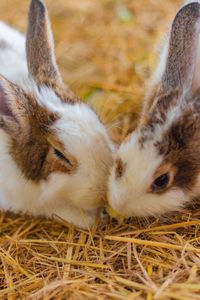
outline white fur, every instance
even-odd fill
[[[24,80],[28,77],[28,72],[26,59],[25,48],[25,39],[24,35],[2,22],[0,22],[0,44],[5,42],[5,48],[6,49],[0,48],[0,73],[2,74],[8,79],[14,83],[19,83]]]
[[[16,83],[29,93],[34,94],[39,104],[47,107],[50,111],[59,113],[60,119],[53,125],[53,129],[57,132],[58,137],[65,147],[67,152],[75,157],[78,162],[78,167],[75,173],[70,175],[53,173],[48,180],[35,183],[25,178],[9,154],[9,137],[1,128],[0,133],[0,170],[4,170],[0,172],[0,204],[3,208],[16,212],[22,211],[30,213],[34,215],[44,215],[49,217],[53,214],[56,214],[79,227],[87,227],[87,224],[92,225],[96,217],[97,209],[102,206],[106,188],[108,174],[108,170],[112,160],[112,147],[104,126],[100,122],[94,112],[85,103],[70,105],[61,101],[54,91],[43,85],[38,91],[37,86],[28,74],[25,52],[25,39],[23,35],[3,23],[0,23],[0,41],[4,42],[8,47],[0,49],[0,73],[12,82]],[[86,218],[82,218],[81,208]]]

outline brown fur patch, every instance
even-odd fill
[[[66,152],[61,142],[57,138],[56,133],[52,131],[50,127],[59,117],[57,114],[52,113],[45,108],[40,106],[34,98],[34,97],[25,93],[17,86],[8,82],[5,78],[4,80],[4,85],[6,85],[6,94],[0,94],[4,97],[9,97],[11,101],[9,103],[9,108],[12,113],[8,117],[5,114],[1,119],[0,125],[10,136],[11,140],[9,150],[11,156],[26,178],[36,182],[42,179],[48,179],[49,175],[55,172],[71,173],[75,171],[78,165],[76,158]],[[71,164],[67,164],[66,162],[56,156],[53,150],[55,147],[63,153],[66,158],[70,160]]]
[[[145,130],[149,130],[149,128],[152,132],[154,130],[154,126],[158,124],[164,124],[166,120],[166,115],[170,107],[173,107],[177,105],[182,92],[180,88],[175,89],[167,91],[168,92],[164,93],[160,91],[159,94],[155,94],[153,102],[152,102],[150,107],[146,107],[144,104],[144,110],[147,110],[143,113],[142,120],[140,123],[140,128]]]
[[[165,157],[165,162],[171,163],[177,170],[174,180],[173,185],[180,187],[186,190],[191,190],[196,181],[198,174],[200,174],[200,165],[199,161],[200,153],[200,107],[199,103],[200,99],[195,99],[192,107],[187,107],[183,112],[181,118],[175,121],[163,137],[162,141],[155,145],[159,153]]]
[[[63,84],[62,86],[58,86],[56,85],[52,86],[52,88],[60,99],[61,99],[61,101],[71,104],[77,103],[81,102],[80,98],[74,94],[72,90]]]
[[[154,145],[160,155],[164,156],[163,166],[170,164],[176,171],[173,179],[167,187],[181,188],[188,192],[192,190],[195,185],[197,178],[200,173],[200,165],[199,161],[200,153],[200,97],[197,92],[193,97],[183,100],[189,105],[181,108],[181,117],[175,120],[171,125],[167,132],[163,132],[163,136],[160,141],[156,141]],[[180,88],[176,88],[165,93],[160,93],[160,95],[155,96],[155,100],[150,109],[149,115],[146,115],[146,120],[143,120],[143,127],[140,128],[141,133],[141,137],[139,141],[142,147],[145,142],[150,138],[151,138],[150,131],[153,135],[155,126],[156,125],[160,124],[161,128],[165,123],[166,119],[166,115],[169,109],[178,105],[182,92]],[[158,177],[160,173],[160,167],[154,175]],[[148,133],[146,137],[145,131],[149,132]]]
[[[45,108],[38,110],[37,104],[31,98],[32,104],[29,108],[28,114],[21,116],[22,121],[26,127],[26,131],[24,128],[20,128],[20,132],[18,133],[17,137],[12,136],[12,141],[10,147],[10,153],[14,160],[17,164],[21,170],[24,175],[29,179],[36,181],[43,179],[47,179],[49,175],[55,172],[71,173],[75,170],[77,166],[77,162],[75,158],[65,152],[64,147],[61,142],[57,140],[56,134],[50,130],[49,126],[58,119],[58,116],[53,115],[48,112]],[[73,165],[71,166],[67,164],[62,160],[57,157],[53,151],[54,147],[61,149],[62,153],[71,161],[73,161]]]
[[[140,144],[140,149],[142,149],[143,148],[145,143],[147,139],[147,136],[141,136],[138,140],[139,146]]]
[[[116,179],[120,179],[124,173],[125,171],[126,166],[121,159],[122,158],[117,158],[115,164],[115,175]]]

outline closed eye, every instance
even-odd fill
[[[61,153],[58,149],[54,148],[53,151],[54,149],[54,154],[61,160],[65,162],[71,166],[72,168],[73,166],[73,165],[71,161],[62,154],[64,153]]]

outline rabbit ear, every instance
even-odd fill
[[[177,14],[172,24],[168,45],[168,49],[165,49],[166,57],[166,61],[163,74],[161,76],[161,89],[165,92],[176,87],[185,88],[183,87],[190,88],[194,79],[193,76],[197,59],[199,41],[200,25],[200,3],[196,2],[193,2],[182,7]],[[163,63],[161,60],[161,64]]]
[[[26,113],[26,106],[27,100],[25,94],[24,96],[24,92],[1,75],[0,76],[0,128],[4,129],[7,133],[12,134],[17,134],[19,128],[23,121],[23,117]]]
[[[46,8],[44,4],[41,0],[32,0],[30,6],[28,20],[28,24],[26,41],[26,45],[27,59],[29,72],[34,79],[38,84],[46,84],[49,86],[55,86],[55,84],[62,83],[61,77],[57,66],[54,51],[54,45],[53,38],[48,17],[48,13]]]

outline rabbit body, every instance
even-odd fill
[[[27,212],[33,215],[50,217],[54,214],[77,226],[85,228],[92,225],[96,219],[98,208],[102,206],[104,202],[109,167],[112,162],[112,146],[105,129],[92,109],[85,104],[67,87],[63,84],[55,59],[53,41],[47,10],[43,2],[39,0],[32,0],[29,11],[28,28],[26,38],[20,33],[0,21],[0,158],[0,206],[13,212]]]
[[[129,216],[155,216],[179,209],[194,198],[200,196],[200,166],[199,162],[200,152],[200,58],[199,44],[200,24],[200,2],[192,2],[181,8],[173,21],[168,39],[165,45],[156,71],[153,78],[152,83],[145,100],[143,110],[136,130],[128,136],[117,151],[114,166],[111,171],[109,182],[108,199],[110,204],[118,213]]]

